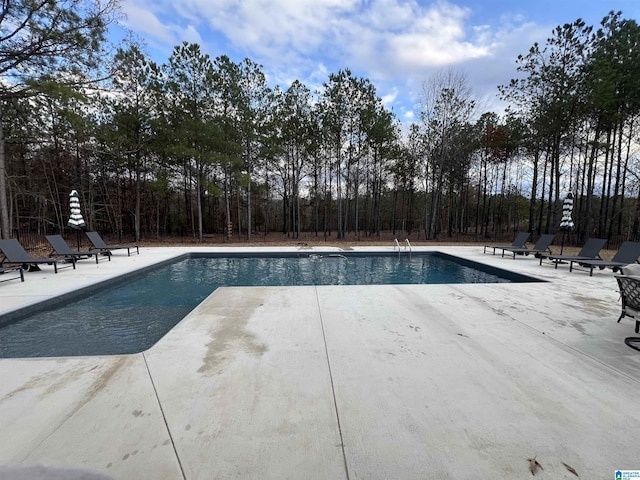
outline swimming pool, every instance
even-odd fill
[[[261,255],[213,255],[191,254],[170,263],[96,290],[83,291],[76,297],[58,305],[43,302],[37,310],[22,316],[13,315],[10,322],[0,328],[0,358],[126,354],[144,351],[154,344],[219,286],[371,285],[378,284],[476,283],[529,282],[540,280],[437,252],[409,255],[385,254],[304,254],[269,256]]]

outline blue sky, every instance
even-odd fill
[[[621,10],[624,17],[640,21],[640,1],[636,0],[508,0],[469,0],[447,1],[401,0],[123,0],[121,4],[126,15],[125,25],[143,41],[145,50],[157,63],[166,63],[175,45],[186,41],[200,44],[204,52],[214,57],[225,54],[237,62],[249,58],[262,66],[271,86],[279,85],[285,90],[296,78],[313,90],[321,87],[330,74],[349,67],[355,76],[367,78],[376,86],[377,93],[403,123],[418,120],[421,88],[435,73],[450,68],[464,73],[483,108],[501,113],[502,106],[497,99],[497,87],[516,77],[515,62],[518,54],[525,54],[535,42],[544,43],[554,27],[581,18],[595,27],[610,10]]]

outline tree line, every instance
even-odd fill
[[[482,111],[466,75],[447,69],[424,81],[419,121],[403,126],[381,100],[372,82],[345,69],[331,74],[315,92],[298,80],[285,87],[268,85],[262,66],[248,59],[236,63],[224,54],[212,59],[197,43],[178,44],[164,64],[155,63],[135,43],[114,48],[105,41],[106,30],[118,19],[118,3],[86,3],[80,0],[36,3],[20,0],[8,2],[0,24],[0,225],[3,238],[20,228],[39,232],[64,231],[68,218],[68,193],[77,189],[89,229],[129,234],[137,240],[187,234],[201,241],[209,234],[245,237],[276,231],[298,238],[303,232],[336,239],[380,236],[385,231],[427,239],[468,235],[490,239],[524,229],[536,234],[557,232],[563,199],[570,191],[575,197],[574,223],[578,237],[627,235],[638,236],[640,228],[640,197],[636,124],[640,105],[640,29],[634,20],[623,19],[621,12],[610,12],[596,29],[580,20],[554,28],[549,38],[516,59],[516,79],[498,87],[500,97],[511,106],[502,115]]]

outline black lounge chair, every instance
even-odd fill
[[[523,247],[503,247],[502,255],[504,258],[505,251],[511,252],[513,253],[513,257],[515,260],[516,254],[522,255],[537,254],[539,255],[547,252],[551,254],[550,245],[555,238],[555,234],[542,234],[533,248]]]
[[[20,276],[16,277],[4,278],[0,277],[0,282],[2,282],[20,278],[21,282],[24,282],[24,272],[22,268],[22,266],[9,266],[5,267],[0,267],[0,275],[8,274],[9,273],[18,271]]]
[[[566,263],[571,261],[586,260],[592,260],[601,259],[599,253],[605,245],[607,241],[606,239],[594,238],[589,238],[577,255],[548,255],[540,254],[540,265],[542,264],[542,260],[546,258],[552,261],[555,265],[556,270],[559,263]]]
[[[2,250],[3,258],[0,262],[0,267],[4,267],[8,264],[21,265],[26,269],[25,265],[33,265],[44,264],[53,265],[55,273],[58,273],[58,269],[57,265],[60,260],[71,261],[74,269],[76,268],[75,262],[75,258],[71,257],[59,258],[43,258],[31,257],[29,254],[16,239],[2,239],[0,242],[0,250]]]
[[[598,268],[602,270],[610,266],[614,272],[618,271],[620,268],[630,264],[636,263],[640,255],[640,242],[624,241],[614,256],[611,260],[570,260],[570,271],[572,271],[573,263],[576,263],[582,267],[588,268],[591,276],[592,276],[594,268]]]
[[[95,257],[96,265],[100,261],[98,260],[99,254],[97,251],[73,251],[61,235],[45,235],[46,239],[53,249],[53,250],[49,255],[49,257],[63,256],[61,257],[73,257],[77,260],[85,258]],[[110,262],[110,255],[109,260]]]
[[[98,250],[102,253],[107,255],[111,255],[111,250],[126,249],[129,257],[130,255],[130,249],[135,248],[138,255],[139,253],[139,247],[136,245],[107,245],[99,234],[98,232],[85,232],[87,236],[92,244],[92,248],[89,250]]]
[[[495,256],[496,249],[503,249],[504,254],[504,249],[509,248],[524,248],[526,245],[526,243],[530,236],[530,233],[526,232],[520,232],[513,241],[511,245],[505,246],[499,246],[485,245],[483,253],[486,253],[488,247],[493,249],[493,253]]]

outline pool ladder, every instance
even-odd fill
[[[409,252],[409,255],[411,255],[411,245],[409,241],[409,239],[405,239],[404,244],[404,250]],[[395,245],[394,247],[394,251],[397,247],[399,257],[402,249],[400,244],[397,238],[395,239],[394,240]]]

